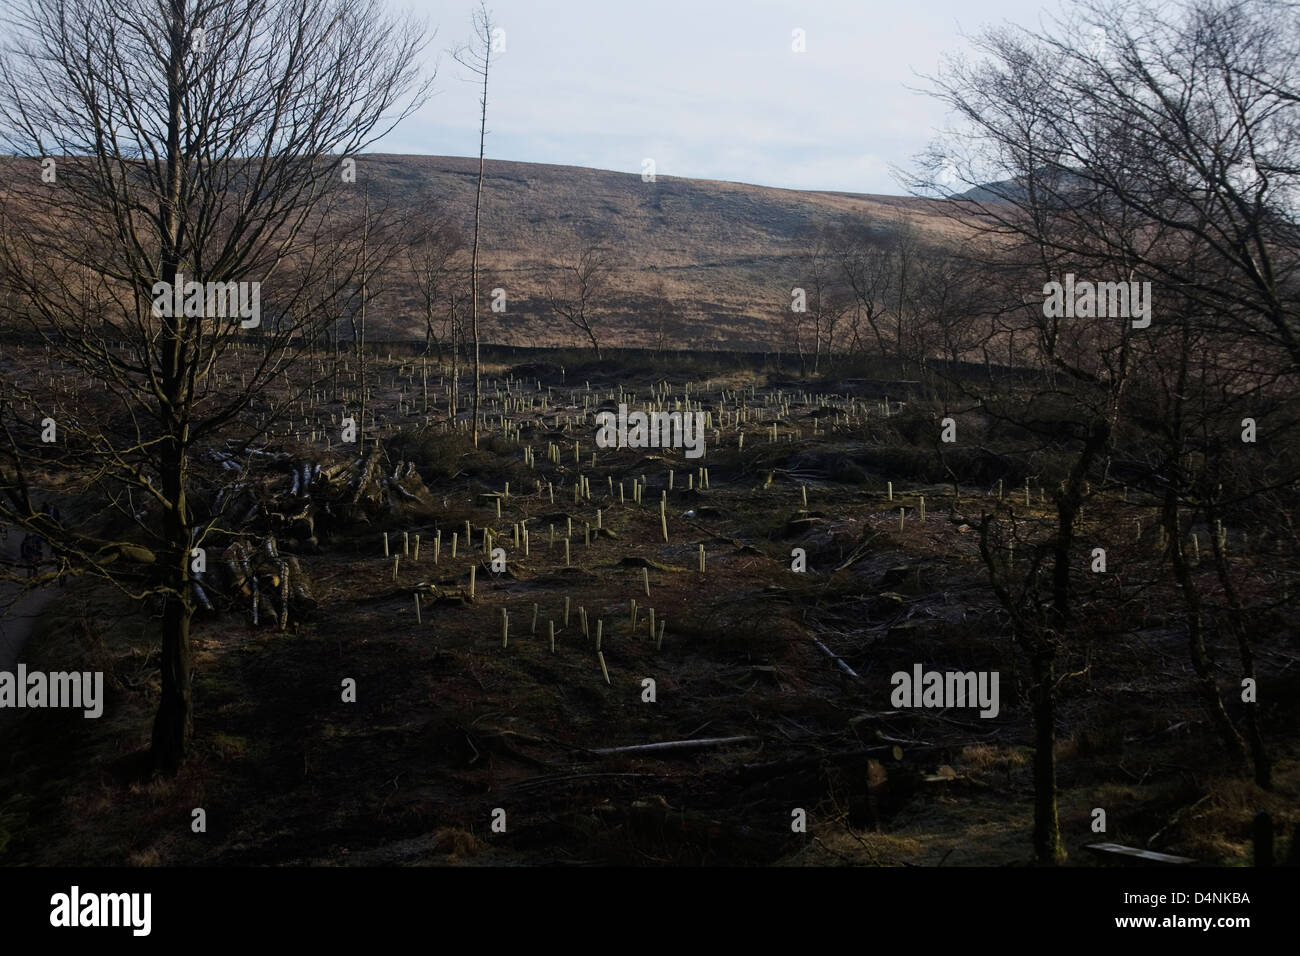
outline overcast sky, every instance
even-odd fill
[[[1036,27],[1045,10],[1058,10],[1055,0],[823,0],[647,0],[491,0],[489,9],[504,32],[505,51],[495,56],[489,86],[487,158],[583,166],[640,173],[644,157],[653,158],[659,174],[797,188],[892,194],[902,192],[890,174],[890,164],[907,165],[946,121],[941,105],[911,89],[925,84],[918,74],[934,72],[944,53],[966,49],[965,38],[986,25],[1012,22]],[[411,9],[438,30],[427,55],[438,62],[437,95],[419,112],[376,147],[377,151],[434,155],[478,155],[478,92],[446,50],[469,39],[474,0],[392,0],[395,9]],[[805,31],[806,53],[792,52],[792,30]]]

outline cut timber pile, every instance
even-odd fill
[[[368,523],[380,517],[398,517],[429,502],[429,494],[413,463],[400,461],[391,467],[380,445],[373,446],[366,456],[349,463],[324,464],[294,458],[286,453],[253,452],[248,464],[241,464],[230,454],[212,451],[208,458],[221,466],[225,479],[236,473],[235,483],[218,490],[211,508],[220,526],[231,531],[275,534],[286,551],[314,553],[319,549],[319,535],[333,526],[359,521]]]
[[[235,607],[243,609],[252,625],[273,624],[283,631],[287,628],[291,616],[296,620],[307,618],[315,611],[317,604],[296,556],[279,554],[273,535],[252,546],[236,541],[223,552],[217,573],[196,573],[192,586],[196,602],[206,610],[214,610],[209,594],[219,586],[228,596]]]
[[[310,554],[320,551],[320,535],[354,522],[368,523],[380,517],[401,517],[429,504],[429,493],[412,462],[389,463],[380,445],[374,445],[363,459],[331,464],[298,459],[288,454],[251,450],[243,462],[230,453],[210,451],[205,459],[221,468],[212,475],[215,493],[209,506],[214,528],[234,539],[224,551],[216,568],[196,575],[191,588],[196,605],[211,613],[216,595],[223,595],[255,625],[273,624],[284,630],[291,618],[296,621],[310,616],[318,607],[295,553]]]

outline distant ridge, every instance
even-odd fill
[[[809,191],[661,175],[645,183],[639,173],[488,159],[486,163],[482,221],[483,288],[505,287],[509,306],[505,316],[489,314],[483,330],[486,341],[549,344],[582,344],[575,332],[551,319],[542,300],[541,277],[562,267],[564,246],[586,240],[599,240],[615,252],[619,270],[605,321],[611,344],[650,345],[670,334],[677,347],[773,349],[780,312],[789,306],[789,293],[806,235],[849,214],[885,225],[904,217],[928,233],[951,229],[934,200],[828,191]],[[402,207],[434,199],[468,232],[471,225],[477,158],[371,154],[358,156],[358,181],[370,184],[372,198]],[[421,337],[421,324],[400,305],[385,318],[393,337]],[[648,300],[660,293],[669,301],[666,319],[647,320]]]
[[[557,278],[574,245],[597,240],[611,251],[617,267],[609,295],[601,303],[602,340],[614,346],[765,350],[777,348],[779,321],[790,305],[790,290],[801,278],[799,258],[813,232],[851,216],[888,229],[903,219],[936,238],[954,227],[940,212],[940,200],[829,191],[810,191],[663,175],[644,183],[639,170],[626,172],[487,159],[482,212],[481,261],[484,303],[494,287],[506,290],[506,313],[480,312],[483,340],[496,344],[586,345],[582,336],[549,313],[543,283]],[[478,158],[362,153],[356,156],[356,190],[347,202],[358,206],[365,194],[372,209],[390,209],[401,215],[427,210],[430,216],[447,216],[467,237],[471,231]],[[368,340],[424,340],[414,276],[401,263],[388,269],[379,284],[384,290],[367,317]],[[29,179],[21,170],[0,170],[12,184]],[[0,156],[0,167],[28,161]]]

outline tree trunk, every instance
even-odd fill
[[[1249,678],[1258,687],[1254,653],[1243,616],[1244,611],[1230,576],[1225,554],[1217,534],[1211,533],[1211,543],[1217,575],[1233,615],[1230,627],[1236,639],[1243,678]],[[1255,783],[1262,789],[1272,791],[1272,760],[1269,754],[1260,728],[1258,702],[1244,702],[1246,739],[1249,745],[1254,768]],[[1206,509],[1207,523],[1213,529],[1217,527],[1217,510],[1212,501]]]
[[[183,437],[176,437],[170,442],[161,477],[163,495],[174,504],[164,514],[164,532],[166,540],[166,562],[162,568],[163,583],[169,591],[163,607],[161,661],[161,697],[153,731],[151,756],[154,768],[168,774],[175,773],[187,753],[192,730],[191,666],[192,660],[189,636],[192,607],[189,598],[191,530],[186,495],[187,473],[186,463],[187,447]],[[188,426],[181,425],[181,436],[185,435]]]
[[[1105,447],[1110,435],[1109,424],[1103,420],[1088,421],[1084,445],[1069,474],[1057,503],[1058,519],[1057,536],[1054,543],[1053,570],[1053,607],[1058,627],[1064,628],[1071,616],[1069,594],[1069,578],[1071,566],[1071,554],[1074,537],[1074,524],[1083,500],[1085,479],[1092,464]]]
[[[449,417],[454,431],[458,415],[458,397],[460,366],[460,353],[463,343],[463,336],[462,325],[456,312],[456,302],[453,294],[449,298],[449,319],[451,327],[451,384],[449,408]]]
[[[156,769],[174,774],[187,752],[192,727],[191,660],[189,641],[190,609],[188,591],[191,532],[186,498],[188,439],[188,412],[192,398],[187,375],[192,332],[184,317],[171,316],[161,322],[159,343],[161,396],[158,414],[168,436],[160,464],[161,491],[169,506],[164,513],[165,564],[160,569],[160,582],[167,590],[163,614],[160,705],[155,721],[150,757]],[[181,156],[181,73],[187,35],[184,5],[174,0],[171,4],[167,155],[177,160],[167,166],[167,195],[158,214],[162,241],[161,278],[174,287],[181,262],[178,254]]]
[[[358,360],[360,384],[357,429],[358,450],[364,453],[364,427],[367,398],[367,386],[365,344],[366,318],[368,291],[368,245],[369,215],[368,186],[364,196],[363,228],[361,260],[361,296],[359,318]]]
[[[176,597],[168,597],[164,605],[161,671],[162,694],[153,729],[151,755],[154,768],[166,774],[176,773],[188,751],[192,730],[191,657],[189,636],[191,612],[185,601]],[[189,555],[182,555],[187,563]]]
[[[1218,690],[1213,669],[1204,641],[1204,623],[1200,597],[1192,578],[1182,545],[1181,528],[1178,512],[1178,492],[1171,486],[1165,493],[1162,512],[1163,525],[1168,538],[1168,553],[1185,608],[1190,656],[1196,677],[1196,686],[1204,706],[1232,761],[1239,766],[1245,762],[1245,747],[1242,739],[1226,710]]]
[[[483,88],[481,104],[480,145],[479,167],[475,201],[473,246],[471,260],[472,301],[471,306],[471,331],[474,348],[474,368],[473,417],[472,426],[474,447],[479,445],[479,431],[481,396],[480,340],[478,320],[478,259],[480,244],[480,226],[481,202],[484,174],[487,93],[491,50],[490,32],[483,51]]]
[[[1055,760],[1055,672],[1053,651],[1040,647],[1031,654],[1031,672],[1034,685],[1031,690],[1033,724],[1035,747],[1033,766],[1035,804],[1033,840],[1036,862],[1043,866],[1055,866],[1065,861],[1066,853],[1061,843],[1057,799]]]

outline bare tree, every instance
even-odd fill
[[[138,595],[162,599],[162,691],[150,751],[156,768],[173,772],[187,752],[192,726],[190,626],[192,549],[201,548],[213,522],[197,519],[191,501],[190,464],[196,449],[223,433],[314,342],[329,312],[327,212],[352,158],[422,102],[428,89],[418,66],[424,28],[409,21],[389,21],[376,0],[124,0],[25,0],[13,25],[15,38],[0,61],[0,133],[7,149],[41,169],[41,158],[53,159],[56,177],[12,183],[4,199],[4,232],[0,236],[10,321],[24,323],[47,345],[63,370],[95,383],[96,396],[70,394],[55,416],[64,437],[43,460],[30,440],[24,410],[50,399],[23,382],[5,382],[4,392],[17,398],[3,407],[4,475],[0,515],[44,537],[65,567],[102,576]],[[62,470],[107,507],[131,510],[134,536],[105,541],[39,513],[32,499],[32,464]],[[264,291],[262,306],[275,323],[213,307],[213,288]],[[124,501],[130,491],[155,505],[157,519],[141,518]],[[221,365],[238,369],[244,388],[233,388],[219,379]],[[180,311],[168,306],[172,292],[184,300]]]
[[[478,179],[476,188],[470,278],[471,282],[470,303],[471,329],[474,351],[473,438],[476,447],[479,439],[481,394],[480,345],[478,318],[479,290],[478,285],[479,267],[481,203],[484,177],[487,95],[491,58],[497,40],[496,33],[497,29],[484,3],[480,0],[480,6],[474,17],[474,39],[470,44],[457,49],[453,54],[456,60],[481,79],[482,87],[480,102],[480,145]]]
[[[887,356],[890,350],[886,342],[883,319],[892,305],[892,295],[897,275],[894,234],[872,229],[867,223],[852,220],[842,223],[833,233],[831,239],[833,252],[853,301],[853,316],[850,329],[852,351],[863,351],[861,321],[866,320],[881,357]]]
[[[357,414],[356,418],[358,442],[364,444],[365,424],[369,398],[368,353],[366,343],[367,321],[371,306],[392,290],[400,258],[405,250],[409,233],[409,213],[392,210],[388,204],[372,205],[369,185],[361,186],[362,196],[361,211],[350,214],[353,226],[347,239],[342,242],[339,252],[348,256],[346,263],[353,280],[345,285],[346,297],[343,303],[350,323],[357,366]]]
[[[407,251],[407,266],[414,281],[425,328],[424,355],[433,351],[441,363],[445,347],[451,346],[454,333],[454,313],[448,306],[448,298],[458,274],[457,259],[464,250],[464,238],[448,216],[435,214],[430,210],[423,210],[415,219],[415,226]]]
[[[932,348],[954,364],[963,361],[968,353],[982,346],[989,338],[988,326],[982,320],[994,305],[986,289],[990,275],[974,257],[953,249],[932,246],[919,260],[914,288],[915,305],[913,311],[917,334]],[[984,249],[982,261],[991,261],[995,256],[994,250]]]
[[[1163,552],[1183,605],[1196,689],[1231,761],[1240,763],[1245,743],[1221,696],[1207,641],[1206,593],[1185,550],[1187,512],[1213,517],[1229,498],[1239,511],[1250,497],[1295,481],[1294,455],[1276,454],[1265,481],[1226,495],[1210,466],[1225,467],[1225,411],[1244,407],[1277,410],[1300,365],[1296,196],[1300,164],[1295,73],[1300,44],[1291,13],[1269,0],[1198,1],[1175,6],[1130,2],[1075,3],[1062,21],[1039,32],[995,28],[978,37],[979,61],[954,60],[935,81],[937,95],[963,118],[962,129],[931,150],[919,186],[950,198],[944,207],[965,226],[989,237],[1019,261],[1024,309],[1009,301],[999,320],[1005,330],[1020,317],[1020,364],[1042,363],[1042,389],[1030,403],[1046,409],[1055,395],[1068,396],[1076,418],[1070,438],[1078,454],[1057,495],[1059,529],[1050,546],[1053,597],[1050,617],[1022,612],[1036,605],[1028,578],[1018,597],[1005,586],[1010,576],[985,557],[1003,606],[1017,610],[1016,637],[1036,663],[1035,687],[1051,688],[1054,643],[1071,628],[1068,530],[1092,478],[1105,480],[1125,416],[1152,424],[1125,437],[1129,479],[1154,496],[1165,541]],[[1112,286],[1149,278],[1159,298],[1157,315],[1100,318],[1050,313],[1032,297],[1038,281],[1063,279],[1074,271]],[[1036,698],[1036,851],[1044,863],[1057,856],[1049,699]],[[1216,574],[1230,611],[1220,616],[1237,638],[1243,676],[1254,679],[1254,663],[1241,603],[1214,535]],[[1244,708],[1257,784],[1272,786],[1255,703]],[[1028,407],[1008,417],[1022,426],[1044,418]],[[1296,425],[1292,414],[1273,418],[1278,439]]]
[[[800,357],[802,370],[806,373],[806,363],[801,326],[806,328],[811,338],[813,354],[813,374],[819,373],[823,354],[829,356],[834,347],[836,331],[848,310],[849,295],[845,291],[840,262],[832,233],[824,230],[807,239],[806,251],[800,257],[796,288],[803,290],[802,311],[797,311],[792,303],[789,320]]]
[[[597,359],[601,358],[601,348],[597,335],[603,299],[607,296],[613,275],[613,260],[608,250],[595,242],[585,242],[572,252],[562,266],[559,278],[545,284],[547,298],[553,312],[586,336],[595,352]]]
[[[661,357],[666,354],[671,338],[671,324],[674,317],[673,302],[667,293],[663,281],[659,278],[648,289],[644,316],[652,335],[653,347]]]

